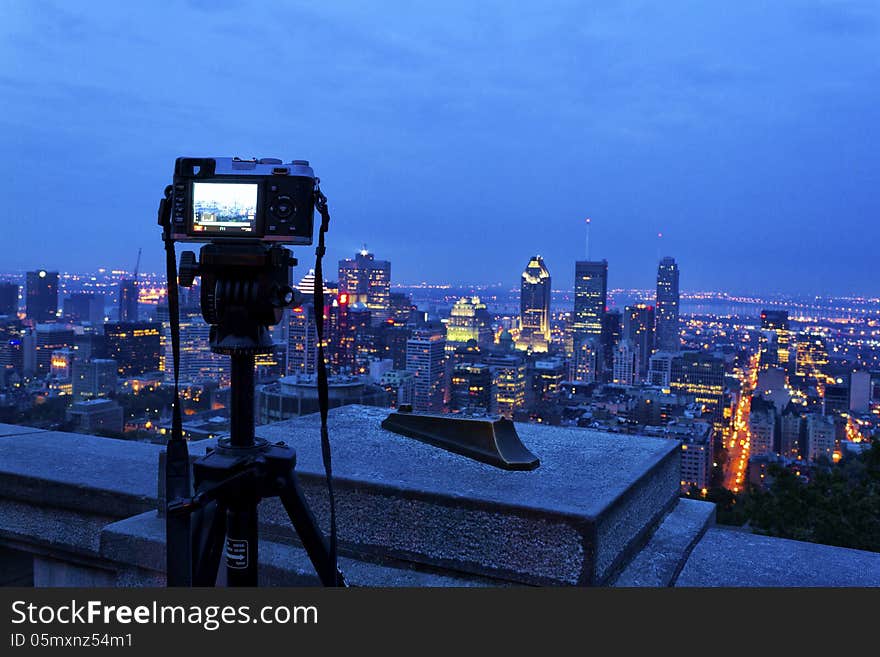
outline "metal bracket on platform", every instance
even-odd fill
[[[532,470],[540,466],[540,461],[521,441],[512,422],[504,418],[493,419],[461,417],[396,411],[391,413],[381,424],[382,428],[482,462],[506,470]]]

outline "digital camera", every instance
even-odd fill
[[[214,242],[241,240],[307,245],[313,242],[313,230],[316,178],[307,160],[294,160],[285,165],[280,159],[201,158],[182,157],[176,160],[173,187],[173,200],[171,214],[171,236],[175,241]]]

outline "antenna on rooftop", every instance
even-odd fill
[[[586,258],[588,262],[590,259],[590,232],[591,218],[587,217],[585,220],[586,228]]]

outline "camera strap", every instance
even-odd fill
[[[168,301],[173,367],[173,399],[171,435],[166,447],[165,481],[166,515],[166,573],[168,586],[192,586],[192,539],[190,514],[169,514],[166,509],[169,502],[188,498],[192,495],[188,448],[182,434],[182,416],[179,391],[179,366],[180,332],[178,282],[175,248],[171,235],[171,202],[173,189],[169,184],[159,205],[159,223],[163,228],[163,240],[166,252],[167,297]]]
[[[316,255],[314,281],[314,299],[316,328],[318,344],[317,349],[317,386],[321,426],[321,443],[323,462],[329,497],[330,523],[330,535],[329,540],[330,562],[327,567],[333,571],[328,581],[333,580],[335,586],[345,585],[340,581],[337,560],[337,532],[335,498],[332,479],[331,449],[328,430],[328,415],[329,403],[328,378],[324,354],[324,301],[322,261],[326,251],[325,242],[325,234],[329,227],[330,217],[326,197],[319,188],[320,180],[315,178],[315,206],[321,217],[321,223],[318,233],[318,244],[315,251]]]

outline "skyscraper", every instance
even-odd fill
[[[602,330],[602,321],[607,305],[607,279],[608,265],[606,260],[600,261],[576,261],[575,266],[574,305],[573,328],[574,338],[576,343],[581,339],[595,337],[600,337]]]
[[[791,340],[788,311],[782,310],[761,310],[761,328],[762,332],[761,345],[761,367],[767,367],[778,366],[788,373],[790,366],[790,344]]]
[[[161,324],[157,322],[117,322],[115,323],[105,323],[104,328],[107,354],[109,358],[117,361],[119,374],[125,377],[139,376],[149,372],[159,371],[161,346]]]
[[[138,281],[126,279],[121,281],[119,288],[119,303],[118,316],[120,322],[133,322],[138,320],[138,300],[139,294]]]
[[[673,257],[663,257],[658,267],[656,301],[656,341],[658,350],[673,352],[680,350],[679,321],[679,306],[680,302],[679,285],[679,269]]]
[[[40,376],[48,374],[51,369],[51,356],[53,351],[65,349],[73,349],[75,345],[74,330],[67,326],[59,324],[38,324],[31,335],[31,342],[33,353],[33,372]]]
[[[424,328],[414,330],[412,336],[407,343],[406,370],[412,372],[415,376],[413,409],[417,411],[425,411],[440,412],[443,408],[445,396],[445,331],[440,328]]]
[[[513,419],[515,413],[525,405],[527,367],[522,357],[514,354],[506,355],[491,355],[487,357],[486,362],[490,366],[493,376],[494,411],[507,419]]]
[[[707,412],[715,422],[720,421],[723,415],[724,405],[724,361],[712,355],[699,352],[682,352],[673,357],[671,362],[670,383],[671,392],[693,396],[695,402],[704,406]]]
[[[460,298],[451,309],[446,338],[447,342],[447,350],[454,351],[457,347],[465,345],[468,341],[473,340],[479,345],[484,346],[492,341],[492,335],[490,323],[491,319],[486,306],[478,296]]]
[[[613,368],[613,362],[615,349],[622,336],[622,313],[618,310],[612,310],[605,313],[602,320],[602,327],[599,353],[600,357],[597,365],[602,381],[608,382],[612,380]]]
[[[339,292],[349,294],[349,304],[362,303],[370,309],[372,321],[379,324],[389,318],[390,310],[391,265],[389,261],[375,260],[374,255],[364,248],[351,259],[339,260]]]
[[[487,414],[492,412],[493,402],[493,396],[492,372],[488,365],[481,363],[472,364],[460,363],[453,368],[451,379],[451,410],[466,414]]]
[[[289,319],[288,344],[287,359],[288,357],[287,374],[301,374],[310,375],[316,373],[317,355],[317,327],[314,306],[310,302],[300,307],[292,309]]]
[[[205,322],[198,305],[180,304],[180,378],[181,382],[198,383],[208,380],[217,382],[223,385],[228,385],[230,378],[230,360],[228,356],[214,353],[210,348],[210,325]],[[172,346],[170,336],[170,320],[167,303],[157,307],[157,318],[162,322],[164,350],[162,358],[166,380],[171,380],[173,376]]]
[[[637,379],[639,375],[639,371],[638,350],[629,339],[624,338],[619,341],[615,347],[613,358],[613,364],[612,383],[622,385],[632,385]]]
[[[58,272],[49,272],[45,270],[26,272],[26,317],[36,323],[54,321],[57,315],[58,305]]]
[[[0,316],[13,316],[17,314],[19,301],[18,297],[19,293],[19,284],[8,282],[0,282]]]
[[[636,378],[640,379],[647,375],[649,359],[655,349],[655,314],[653,305],[637,304],[625,307],[623,333],[624,337],[630,340],[637,354],[638,362],[638,374]]]
[[[601,368],[600,351],[597,347],[596,339],[585,339],[575,345],[573,354],[570,360],[569,377],[571,381],[591,383],[599,380],[599,372]],[[612,370],[609,366],[609,372]]]
[[[522,274],[521,291],[520,335],[516,345],[517,349],[537,352],[548,352],[551,337],[550,330],[550,313],[551,277],[540,254],[531,258]]]

